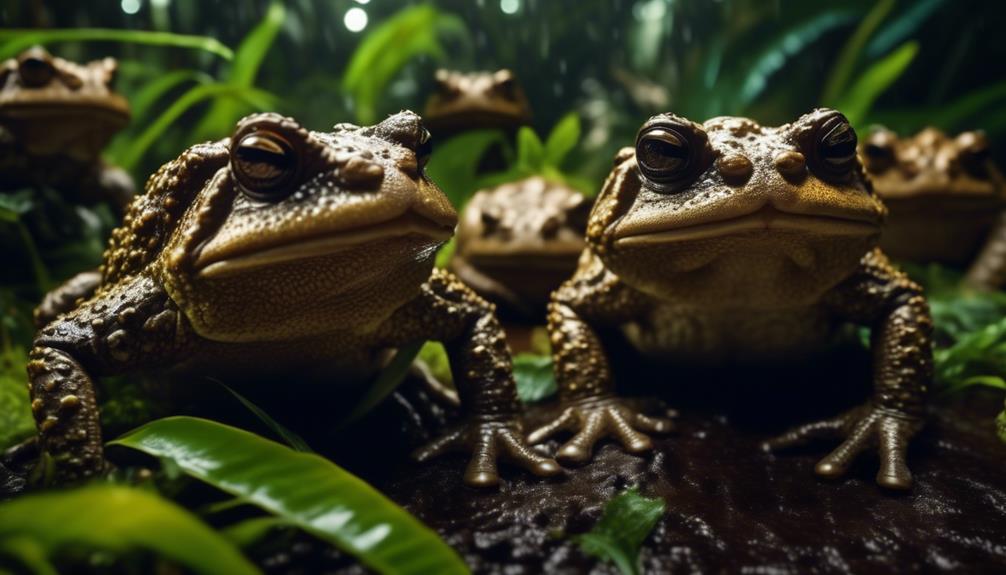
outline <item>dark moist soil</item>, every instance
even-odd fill
[[[596,523],[607,501],[630,485],[666,502],[666,513],[643,545],[641,563],[644,573],[721,572],[739,573],[1006,572],[1006,446],[995,435],[994,415],[1002,405],[1002,394],[980,391],[936,403],[928,427],[915,439],[908,459],[916,480],[909,493],[887,492],[873,483],[878,461],[874,453],[863,454],[844,479],[827,481],[814,477],[813,466],[834,444],[824,443],[774,455],[761,451],[760,442],[790,425],[836,414],[864,398],[869,385],[846,385],[850,381],[869,382],[868,357],[853,351],[773,369],[737,372],[708,367],[693,370],[652,372],[650,383],[676,379],[673,404],[681,411],[676,432],[655,441],[656,451],[648,457],[631,456],[609,441],[597,450],[593,462],[553,481],[541,481],[513,468],[503,468],[504,481],[498,489],[480,490],[467,487],[460,481],[467,459],[459,454],[420,465],[403,458],[374,472],[358,465],[357,472],[440,534],[477,573],[617,573],[616,569],[581,553],[567,535],[586,532]],[[526,417],[530,428],[556,414],[554,403],[531,407]],[[402,410],[410,393],[407,388],[395,401]],[[375,417],[376,421],[394,412],[386,405]],[[642,380],[638,372],[625,377]]]

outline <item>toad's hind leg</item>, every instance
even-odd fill
[[[1006,212],[1002,212],[998,218],[993,231],[976,259],[969,269],[964,280],[967,285],[984,290],[996,290],[1006,286]]]
[[[55,320],[58,316],[73,310],[79,300],[90,298],[97,290],[101,282],[101,272],[96,269],[79,273],[55,289],[49,292],[34,312],[34,320],[36,328],[41,328]]]
[[[31,407],[36,420],[42,449],[53,458],[57,481],[62,482],[72,482],[98,474],[104,467],[102,440],[93,382],[90,376],[77,360],[65,351],[38,345],[31,351],[27,367],[30,383]]]

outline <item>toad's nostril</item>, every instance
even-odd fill
[[[751,162],[747,157],[737,154],[730,154],[717,159],[716,164],[717,169],[727,183],[732,184],[741,184],[747,181],[750,177],[753,171],[753,167]]]
[[[790,150],[781,153],[775,157],[774,164],[778,172],[788,179],[804,176],[806,168],[806,158],[801,152]]]

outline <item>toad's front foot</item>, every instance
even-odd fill
[[[923,423],[921,418],[898,411],[867,405],[852,410],[832,419],[802,425],[764,444],[766,449],[774,450],[801,445],[818,438],[845,438],[844,442],[817,464],[815,470],[818,475],[826,477],[842,476],[857,455],[869,448],[878,447],[881,465],[875,480],[879,485],[893,489],[909,489],[912,484],[912,476],[906,462],[909,439],[922,428]]]
[[[471,486],[484,487],[497,485],[499,481],[497,466],[498,459],[520,466],[539,476],[545,477],[560,474],[562,470],[554,460],[535,453],[524,441],[520,425],[515,422],[487,421],[473,421],[468,422],[414,452],[412,457],[421,462],[448,452],[471,452],[472,456],[464,475],[465,482]]]
[[[608,436],[617,438],[629,453],[642,453],[652,450],[652,441],[647,435],[641,432],[664,433],[673,429],[673,422],[669,419],[647,416],[626,405],[622,400],[615,398],[594,398],[587,400],[581,400],[566,407],[556,419],[531,433],[527,439],[532,444],[541,442],[550,436],[561,431],[572,431],[577,433],[559,449],[556,456],[560,461],[577,464],[585,463],[590,460],[594,445],[601,439]]]

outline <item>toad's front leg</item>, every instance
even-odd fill
[[[497,459],[501,459],[525,468],[538,476],[552,476],[562,471],[555,461],[537,454],[525,443],[519,418],[521,408],[512,374],[512,364],[502,328],[494,314],[494,308],[448,272],[435,270],[418,297],[394,314],[386,323],[382,331],[382,343],[395,345],[422,338],[442,341],[447,351],[465,419],[459,426],[413,454],[420,461],[451,451],[471,452],[472,457],[464,475],[465,482],[474,486],[490,486],[498,483]]]
[[[562,431],[573,432],[574,436],[559,449],[557,456],[562,462],[585,463],[590,459],[594,445],[604,437],[615,437],[631,454],[652,450],[652,442],[646,433],[663,433],[671,430],[674,424],[668,419],[647,416],[635,410],[616,395],[607,358],[596,333],[588,321],[616,325],[640,315],[648,304],[647,298],[618,281],[615,277],[597,266],[588,267],[554,293],[548,309],[548,326],[562,411],[556,419],[531,433],[528,440],[534,444]]]
[[[137,279],[92,300],[41,329],[36,336],[27,367],[31,405],[36,421],[41,449],[51,457],[56,480],[61,483],[74,482],[99,474],[106,468],[94,378],[103,374],[124,373],[135,369],[162,364],[182,350],[189,336],[187,324],[163,291],[146,278]]]
[[[874,395],[869,403],[832,419],[803,425],[767,443],[766,448],[781,448],[801,444],[818,437],[844,437],[844,442],[816,465],[816,472],[823,476],[838,476],[844,474],[856,455],[873,446],[879,450],[881,465],[875,480],[882,486],[895,489],[908,489],[912,483],[912,476],[906,462],[909,439],[922,428],[928,385],[932,375],[931,320],[927,303],[920,287],[893,268],[879,250],[865,256],[858,274],[837,288],[831,302],[847,319],[872,327],[871,344],[873,352]]]

